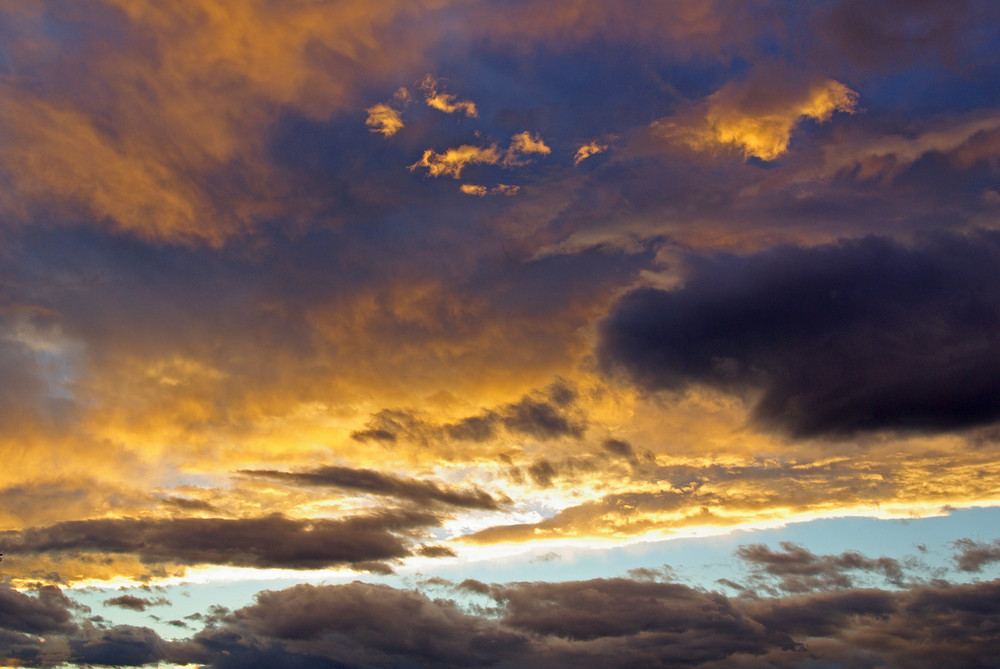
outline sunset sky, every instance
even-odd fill
[[[0,666],[319,667],[999,667],[1000,642],[1000,3],[985,0],[0,0]]]

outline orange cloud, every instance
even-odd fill
[[[420,88],[425,91],[425,99],[428,106],[446,113],[464,112],[468,117],[477,117],[478,113],[474,103],[466,100],[457,100],[457,96],[453,94],[446,94],[438,91],[438,87],[439,81],[427,75],[420,84]]]
[[[407,168],[412,171],[419,167],[427,167],[429,176],[451,176],[456,179],[460,178],[462,170],[470,164],[496,164],[502,159],[495,143],[487,147],[477,147],[470,145],[464,145],[438,153],[429,149],[425,151],[421,159]]]
[[[522,160],[522,156],[530,154],[547,155],[551,153],[551,150],[537,134],[534,135],[526,131],[513,136],[502,163],[503,167],[512,167],[526,164],[527,161]]]
[[[460,188],[461,192],[471,195],[482,197],[488,194],[488,190],[485,186],[468,184],[462,184]]]
[[[759,76],[747,83],[727,85],[690,110],[677,116],[655,122],[652,129],[659,135],[685,144],[698,151],[733,149],[740,151],[745,158],[754,157],[764,160],[774,160],[786,152],[795,127],[803,117],[826,122],[835,111],[852,113],[857,104],[857,94],[839,82],[829,79],[811,81],[803,85],[781,80],[782,72],[769,72]]]
[[[580,147],[577,151],[574,158],[574,165],[577,165],[586,159],[592,156],[605,151],[608,149],[608,145],[599,144],[595,141],[593,141]]]
[[[379,103],[367,109],[368,117],[367,115],[366,124],[372,132],[380,133],[389,138],[405,126],[398,111],[385,104]]]

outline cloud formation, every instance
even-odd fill
[[[760,425],[782,428],[799,437],[835,435],[890,428],[939,431],[984,424],[1000,418],[1000,371],[994,355],[1000,318],[1000,301],[990,287],[1000,281],[1000,237],[988,230],[964,236],[936,236],[909,246],[875,237],[810,248],[783,247],[744,257],[721,255],[693,258],[683,285],[671,291],[643,287],[625,295],[601,326],[600,356],[606,370],[622,369],[632,381],[647,389],[678,389],[701,382],[739,393],[749,386],[764,390],[752,413]]]
[[[608,149],[608,145],[600,144],[596,141],[591,141],[590,143],[580,146],[577,150],[574,156],[574,165],[578,165],[584,160],[592,156],[603,152]]]
[[[134,555],[147,564],[157,563],[192,565],[210,564],[265,568],[311,569],[352,564],[363,566],[367,563],[403,557],[410,554],[407,537],[419,529],[437,525],[441,521],[434,514],[421,511],[385,510],[370,515],[349,517],[343,520],[298,520],[276,515],[259,518],[228,519],[222,518],[130,518],[99,520],[67,521],[49,526],[0,533],[0,539],[7,550],[22,555],[43,554],[56,555],[115,554]]]
[[[781,70],[764,70],[745,83],[730,83],[680,115],[655,122],[653,126],[654,133],[683,143],[698,151],[736,149],[746,158],[753,157],[768,161],[775,160],[787,151],[793,130],[803,118],[821,122],[829,120],[834,112],[854,112],[859,94],[833,79],[802,79]]]
[[[463,112],[466,116],[474,118],[478,116],[476,106],[472,101],[464,100],[458,100],[456,95],[443,93],[438,90],[440,81],[428,75],[420,83],[420,87],[425,93],[425,101],[430,107],[449,114],[459,112]]]
[[[367,115],[366,124],[371,132],[376,132],[381,134],[386,137],[390,137],[405,126],[398,111],[383,103],[379,103],[367,109]]]
[[[461,488],[446,486],[433,482],[391,475],[372,470],[333,466],[326,466],[295,472],[268,470],[242,470],[240,474],[285,482],[292,485],[327,486],[408,500],[424,507],[435,502],[457,507],[495,510],[499,508],[498,500],[479,488]]]

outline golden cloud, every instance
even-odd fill
[[[405,126],[398,111],[383,103],[379,103],[367,109],[367,115],[366,124],[372,132],[380,133],[389,138]]]
[[[502,165],[505,167],[513,167],[525,164],[528,161],[522,160],[522,156],[530,154],[547,155],[551,153],[551,150],[537,134],[532,134],[526,131],[514,135],[503,159]]]
[[[461,111],[470,117],[477,117],[478,113],[474,103],[467,100],[457,100],[457,96],[453,94],[446,94],[438,91],[438,87],[439,81],[428,75],[420,82],[420,88],[425,91],[425,99],[428,106],[450,114]]]
[[[460,178],[463,169],[470,164],[497,164],[501,158],[496,143],[486,147],[478,147],[470,145],[464,145],[438,153],[429,149],[425,151],[421,159],[407,168],[412,171],[419,167],[427,167],[429,176],[451,176],[456,179]]]
[[[446,4],[447,0],[371,3],[360,0],[337,2],[246,3],[239,0],[183,0],[167,4],[144,0],[100,0],[73,19],[89,30],[114,26],[130,38],[94,42],[83,40],[69,49],[44,27],[46,2],[35,2],[31,11],[5,4],[0,13],[18,24],[16,43],[8,45],[12,53],[52,55],[46,89],[39,88],[31,75],[6,77],[0,97],[0,130],[6,138],[0,149],[0,173],[10,185],[0,203],[7,213],[27,221],[27,212],[34,203],[70,207],[114,228],[150,239],[217,244],[252,227],[256,219],[273,211],[284,187],[266,158],[267,133],[279,107],[293,108],[313,119],[323,119],[353,103],[355,89],[395,69],[403,52],[412,60],[422,53],[407,40],[393,37],[390,25],[403,14],[416,16]]]
[[[468,184],[462,184],[460,188],[461,192],[471,195],[482,197],[488,194],[488,190],[485,186]]]
[[[592,156],[608,150],[608,145],[599,144],[595,141],[593,141],[580,147],[577,151],[574,158],[574,165],[579,165],[584,160]]]
[[[801,119],[808,118],[826,122],[835,111],[854,112],[858,94],[833,79],[816,80],[802,85],[774,79],[782,76],[782,72],[769,72],[746,83],[728,84],[689,111],[676,116],[654,122],[653,131],[660,136],[683,143],[698,151],[733,149],[740,151],[745,158],[754,157],[764,160],[774,160],[787,151],[792,132]]]

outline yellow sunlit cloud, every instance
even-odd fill
[[[463,145],[456,148],[448,149],[442,153],[438,153],[430,149],[426,150],[421,159],[407,168],[412,171],[419,167],[427,167],[429,176],[451,176],[458,179],[466,166],[473,164],[497,164],[501,158],[496,143],[486,147],[478,147],[470,145]]]
[[[379,103],[367,109],[368,117],[367,115],[366,124],[372,132],[380,133],[386,137],[390,137],[405,126],[398,111],[383,103]]]
[[[534,135],[526,131],[517,134],[512,137],[511,141],[503,160],[503,166],[508,167],[520,166],[526,163],[521,157],[530,154],[547,155],[551,153],[551,150],[538,135]]]
[[[826,79],[784,92],[774,90],[757,81],[746,84],[728,84],[691,110],[678,116],[654,122],[653,131],[664,137],[678,141],[698,151],[710,151],[731,148],[740,151],[745,158],[754,157],[768,161],[776,159],[787,151],[792,132],[801,119],[808,118],[821,122],[829,120],[834,112],[853,112],[857,103],[857,94],[837,81]]]
[[[488,194],[488,190],[484,185],[462,184],[460,188],[461,192],[471,195],[482,197]]]
[[[475,105],[472,101],[464,100],[458,100],[456,95],[443,93],[438,90],[439,81],[428,75],[420,82],[420,88],[425,91],[425,100],[428,106],[446,113],[462,112],[471,117],[478,117],[478,112]]]
[[[595,141],[593,141],[580,147],[577,151],[574,158],[574,165],[579,165],[584,160],[592,156],[603,152],[608,149],[608,145],[599,144]]]

